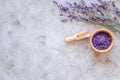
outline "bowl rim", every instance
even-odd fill
[[[98,30],[94,31],[90,37],[90,45],[95,52],[101,53],[105,53],[111,50],[114,44],[114,37],[112,33],[112,32],[107,29],[96,29]],[[110,35],[111,39],[111,44],[108,48],[104,50],[100,50],[96,49],[93,45],[92,40],[95,34],[99,32],[104,32]]]

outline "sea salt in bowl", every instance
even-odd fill
[[[93,33],[90,37],[90,44],[93,50],[98,53],[105,53],[111,50],[114,44],[114,36],[113,35],[109,30],[105,29],[99,29],[94,32]]]

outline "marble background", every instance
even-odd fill
[[[88,30],[92,33],[93,31],[97,29],[102,28],[101,26],[83,23],[82,22],[62,23],[60,20],[59,14],[59,10],[57,8],[52,2],[51,0],[0,0],[0,80],[119,80],[120,78],[120,41],[115,35],[115,44],[112,50],[109,52],[103,55],[99,55],[94,52],[91,48],[89,44],[89,39],[79,40],[81,41],[72,42],[68,44],[65,43],[64,40],[66,37],[74,35],[75,33]]]

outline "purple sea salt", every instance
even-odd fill
[[[104,50],[108,48],[109,48],[109,47],[111,44],[111,37],[109,36],[110,35],[104,32],[100,32],[96,33],[93,37],[92,42],[94,47],[99,50]]]

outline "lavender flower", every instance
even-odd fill
[[[120,15],[120,9],[116,6],[114,1],[108,1],[96,0],[99,2],[97,3],[91,3],[93,2],[89,3],[92,4],[88,6],[85,1],[81,0],[79,2],[75,2],[71,3],[70,2],[66,2],[66,6],[63,5],[56,1],[53,1],[53,3],[57,5],[60,10],[61,11],[60,16],[64,18],[65,19],[61,21],[63,22],[72,21],[79,21],[90,22],[92,23],[101,25],[106,27],[107,28],[108,28],[116,32],[116,31],[120,32],[120,23],[119,19]]]

